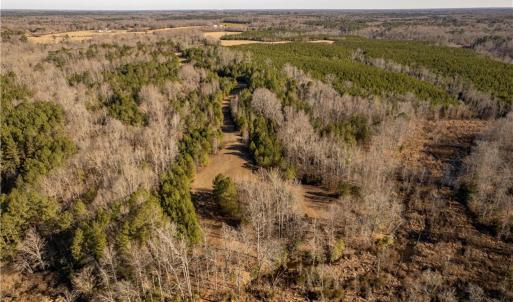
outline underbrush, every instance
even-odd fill
[[[511,238],[513,231],[513,164],[513,118],[511,112],[507,117],[497,120],[490,130],[485,133],[478,139],[477,144],[473,150],[472,154],[465,160],[465,171],[461,183],[459,191],[460,197],[477,216],[478,221],[487,225],[492,226],[497,235],[506,238]]]

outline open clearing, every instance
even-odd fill
[[[388,271],[399,279],[410,280],[416,277],[419,271],[428,269],[440,272],[452,287],[465,290],[463,280],[480,286],[487,292],[499,292],[512,261],[513,245],[499,239],[478,223],[465,204],[456,199],[456,185],[453,180],[458,176],[463,158],[468,155],[476,137],[490,125],[484,120],[441,120],[419,123],[417,135],[405,147],[401,155],[404,166],[412,170],[410,181],[403,182],[402,194],[405,210],[405,222],[398,230],[397,242],[398,246],[397,254],[392,256],[402,259],[403,265]],[[487,268],[486,272],[481,271],[483,267]]]
[[[229,35],[233,35],[241,33],[240,31],[217,31],[213,32],[204,32],[203,35],[207,38],[211,38],[217,40],[218,40],[225,36]]]
[[[208,165],[199,170],[192,185],[193,191],[210,191],[215,177],[220,173],[235,180],[241,180],[253,177],[253,166],[251,163],[251,157],[243,141],[239,131],[236,130],[235,125],[231,119],[229,99],[226,99],[223,103],[223,112],[224,118],[222,148],[214,155],[210,156]]]
[[[60,43],[66,41],[72,41],[77,42],[89,40],[95,37],[100,37],[131,34],[150,34],[158,32],[166,32],[184,30],[206,28],[203,26],[185,26],[183,27],[163,28],[151,30],[140,31],[118,30],[113,30],[103,31],[97,30],[75,31],[71,31],[58,33],[46,34],[38,36],[28,36],[28,41],[38,44],[51,44]],[[215,31],[211,32],[203,32],[204,37],[219,41],[221,46],[233,46],[251,44],[283,44],[293,42],[288,40],[268,42],[249,40],[221,40],[222,37],[228,35],[233,35],[241,33],[240,31]],[[328,40],[313,40],[308,43],[319,43],[332,44],[336,41]]]
[[[142,31],[114,30],[103,31],[97,30],[75,31],[47,34],[39,36],[28,36],[28,41],[35,43],[42,44],[49,44],[58,43],[62,42],[66,40],[75,41],[82,41],[92,39],[93,37],[108,36],[124,34],[149,34],[157,32],[164,32],[181,30],[192,29],[197,29],[203,26],[186,26],[184,27],[162,28],[158,29]]]
[[[230,101],[243,86],[239,85],[228,98],[223,101],[223,137],[220,150],[215,154],[209,157],[209,161],[207,165],[199,169],[192,184],[191,189],[196,209],[200,215],[202,225],[206,235],[212,243],[220,243],[221,236],[220,231],[223,225],[224,220],[222,215],[214,214],[220,212],[212,197],[213,185],[213,181],[218,174],[222,174],[231,178],[236,182],[239,182],[257,177],[255,173],[257,168],[252,161],[252,157],[248,148],[244,142],[240,132],[237,130],[231,115]],[[291,184],[289,188],[293,194],[297,197],[298,204],[297,205],[301,212],[310,218],[323,220],[329,218],[329,205],[337,200],[332,193],[321,187],[317,186],[298,184]]]

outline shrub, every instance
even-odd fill
[[[337,195],[340,197],[352,196],[356,197],[360,196],[360,188],[357,186],[346,181],[343,181],[338,184],[337,189]]]
[[[331,282],[333,283],[329,283],[323,290],[322,293],[325,298],[331,301],[343,301],[345,296],[345,292],[343,288],[341,288],[341,286],[335,284],[335,282]]]
[[[497,120],[494,126],[484,133],[478,141],[471,154],[465,161],[466,172],[462,178],[458,197],[468,205],[469,209],[475,213],[480,222],[494,228],[499,236],[508,237],[512,235],[513,225],[513,165],[511,165],[513,158],[513,116],[511,112],[507,117]]]
[[[331,262],[334,262],[340,259],[342,256],[345,249],[345,244],[344,240],[340,239],[338,239],[333,245],[329,247],[329,257]]]
[[[473,198],[476,193],[476,186],[474,183],[470,182],[466,182],[461,184],[457,192],[457,199],[464,204],[469,204]]]
[[[83,256],[82,249],[82,245],[84,241],[84,233],[82,229],[78,228],[75,232],[72,241],[70,250],[73,258],[77,262],[81,260]]]
[[[215,178],[213,183],[214,189],[213,193],[215,201],[219,204],[224,214],[236,219],[240,219],[242,215],[241,214],[241,208],[239,203],[237,199],[237,195],[236,188],[233,182],[230,178],[225,176],[219,173]]]
[[[385,236],[380,236],[376,239],[376,243],[379,249],[386,249],[391,246],[395,243],[393,236],[387,235],[383,235]]]

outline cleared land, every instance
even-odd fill
[[[230,99],[236,96],[236,92],[243,87],[239,85],[229,97],[223,101],[223,137],[220,150],[215,154],[209,157],[209,163],[204,167],[198,170],[193,182],[191,188],[204,230],[211,241],[218,244],[221,236],[220,233],[223,223],[223,219],[221,215],[213,217],[213,213],[220,212],[212,198],[213,182],[218,173],[229,177],[238,182],[250,179],[256,177],[255,173],[258,168],[253,162],[251,154],[232,118],[230,106]],[[297,183],[291,186],[291,189],[298,200],[299,210],[304,213],[308,218],[326,220],[329,216],[329,207],[331,203],[335,202],[337,198],[333,193],[319,186],[305,185]]]
[[[192,29],[199,29],[206,28],[203,26],[186,26],[182,27],[165,28],[142,31],[116,30],[104,30],[71,31],[65,32],[48,34],[37,36],[27,36],[29,42],[40,44],[51,44],[60,43],[66,41],[72,41],[77,42],[89,40],[95,37],[99,37],[130,34],[151,34],[157,32],[165,32]],[[219,40],[221,46],[233,46],[251,44],[283,44],[293,42],[288,40],[268,42],[249,40],[221,40],[222,37],[229,35],[233,35],[240,34],[240,31],[214,31],[212,32],[204,32],[203,34],[206,38],[210,38],[215,40]],[[331,44],[335,42],[331,40],[316,40],[307,42],[312,43],[320,43]]]
[[[157,32],[177,31],[178,30],[195,29],[202,28],[202,26],[186,26],[184,27],[162,28],[158,29],[142,31],[116,30],[98,30],[76,31],[63,32],[59,33],[48,34],[37,36],[28,36],[28,41],[35,43],[44,44],[49,44],[58,43],[62,42],[66,40],[75,41],[80,41],[89,40],[94,37],[107,36],[119,35],[128,34],[149,34]]]
[[[212,38],[213,39],[218,40],[225,36],[238,34],[241,32],[235,31],[215,31],[213,32],[204,32],[203,35],[208,38]]]
[[[462,159],[468,155],[476,137],[488,127],[489,123],[482,120],[441,120],[419,123],[417,134],[405,147],[401,155],[404,167],[412,170],[408,180],[402,178],[402,194],[405,210],[405,223],[399,228],[397,254],[392,255],[403,263],[397,268],[390,268],[389,273],[403,282],[417,278],[418,272],[427,269],[440,272],[451,287],[465,289],[462,280],[481,286],[486,292],[495,293],[499,292],[512,260],[513,246],[495,237],[485,228],[477,222],[476,218],[468,209],[467,205],[457,200],[454,180],[460,172]]]
[[[223,133],[223,137],[221,149],[214,155],[210,156],[209,164],[198,171],[192,185],[192,190],[197,192],[204,191],[211,191],[213,181],[219,173],[237,180],[240,180],[251,177],[254,167],[251,162],[251,156],[247,147],[244,143],[239,131],[235,127],[230,115],[229,98],[223,101],[223,114],[224,118]]]

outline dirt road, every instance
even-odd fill
[[[217,154],[210,156],[209,163],[206,167],[200,168],[192,185],[192,190],[196,192],[204,192],[211,191],[213,181],[217,174],[221,174],[228,176],[235,180],[239,180],[251,177],[253,177],[254,166],[251,162],[251,156],[247,147],[243,142],[241,134],[236,128],[231,116],[230,107],[230,101],[233,95],[223,101],[223,111],[224,121],[222,129],[223,133],[223,139],[221,143],[221,148]]]
[[[196,175],[191,187],[193,200],[205,232],[210,239],[216,240],[221,238],[220,229],[224,223],[231,223],[219,214],[220,210],[214,202],[212,197],[213,181],[218,174],[222,174],[231,178],[236,182],[251,178],[256,177],[255,172],[258,167],[254,165],[250,151],[244,142],[240,133],[237,129],[231,115],[230,102],[243,87],[240,84],[223,103],[223,112],[224,120],[222,129],[223,133],[223,138],[220,150],[215,154],[210,156],[208,164],[197,171]],[[319,219],[323,219],[328,216],[329,209],[329,205],[337,199],[333,195],[322,187],[298,184],[290,187],[295,191],[296,195],[303,197],[297,201],[301,210],[310,218]]]

